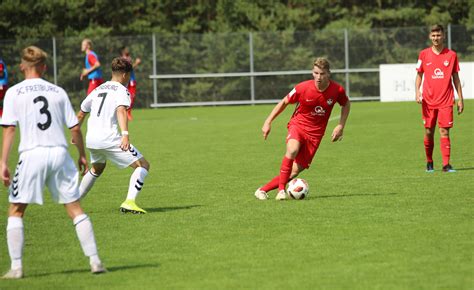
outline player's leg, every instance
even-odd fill
[[[434,140],[434,135],[435,129],[438,110],[430,109],[428,107],[424,102],[422,105],[422,113],[423,121],[425,129],[424,138],[424,144],[426,159],[426,172],[434,172],[433,158]]]
[[[69,216],[72,220],[75,227],[76,233],[80,243],[85,256],[89,257],[89,262],[91,267],[91,271],[93,274],[97,274],[106,272],[106,270],[103,266],[99,257],[92,224],[88,215],[84,213],[82,209],[78,200],[73,202],[65,204],[64,205]]]
[[[126,200],[122,203],[121,208],[122,212],[146,213],[146,211],[137,206],[135,201],[138,195],[142,189],[145,183],[145,179],[148,174],[150,166],[149,162],[143,157],[129,165],[134,170],[130,178],[129,186],[127,195]]]
[[[91,189],[99,176],[101,175],[104,170],[106,166],[107,157],[105,152],[104,154],[104,150],[98,149],[90,149],[90,158],[92,166],[90,170],[84,175],[82,179],[79,187],[79,191],[81,198],[84,198]]]
[[[443,166],[443,172],[455,172],[450,163],[451,144],[450,139],[450,129],[453,125],[453,106],[445,108],[439,109],[439,116],[438,121],[440,137],[440,146],[442,158]]]
[[[85,197],[87,194],[92,188],[96,181],[100,176],[104,170],[106,166],[106,165],[105,161],[104,163],[92,163],[90,170],[86,172],[82,179],[79,187],[79,191],[81,196],[81,199]]]
[[[22,264],[22,256],[24,244],[24,233],[23,218],[27,205],[23,203],[11,203],[9,209],[9,215],[7,225],[7,242],[9,254],[11,261],[11,265],[10,270],[1,278],[6,279],[18,279],[23,277]]]
[[[300,141],[295,139],[289,139],[287,142],[286,152],[281,164],[280,171],[278,189],[279,191],[276,197],[277,200],[281,200],[286,199],[286,194],[285,189],[286,185],[290,179],[293,169],[295,159],[299,152],[301,145]]]

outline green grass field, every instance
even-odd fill
[[[425,165],[420,107],[414,103],[354,103],[345,131],[344,142],[330,143],[328,136],[324,139],[310,169],[300,176],[310,183],[310,195],[303,201],[275,201],[273,191],[268,201],[257,201],[253,195],[255,189],[277,174],[285,147],[286,124],[291,114],[291,107],[275,121],[268,141],[264,142],[261,135],[261,125],[273,106],[253,106],[136,110],[130,127],[131,141],[151,163],[151,170],[137,203],[149,211],[147,215],[123,215],[117,210],[126,195],[131,169],[117,170],[111,163],[82,204],[92,219],[101,256],[110,273],[93,277],[89,272],[88,260],[83,256],[71,222],[62,207],[52,203],[48,196],[44,206],[30,206],[25,217],[24,279],[20,281],[0,281],[0,289],[34,288],[49,289],[387,289],[474,289],[473,199],[474,177],[474,101],[466,101],[466,113],[455,117],[455,126],[452,132],[452,163],[458,173],[442,173],[438,133],[435,139],[435,174],[424,173]],[[6,271],[10,264],[5,237],[7,194],[3,187],[0,202],[0,269]],[[327,131],[332,131],[337,121],[330,121]],[[334,108],[333,116],[339,115],[339,108]],[[17,155],[11,161],[13,170]]]

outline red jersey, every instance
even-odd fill
[[[423,97],[423,101],[427,104],[430,109],[436,109],[453,106],[454,100],[454,90],[451,79],[453,74],[459,71],[459,65],[456,53],[454,51],[444,48],[439,55],[434,53],[431,47],[423,50],[420,53],[416,69],[420,72],[424,73],[423,82],[423,89],[422,93]]]
[[[316,138],[321,137],[324,135],[331,112],[336,102],[343,106],[347,103],[348,98],[343,87],[336,82],[330,81],[328,88],[322,92],[317,89],[314,80],[309,80],[298,84],[287,96],[290,103],[298,103],[298,104],[287,126],[297,126],[310,136]]]

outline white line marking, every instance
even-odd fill
[[[340,118],[340,115],[339,115],[332,117],[328,120],[329,122]]]

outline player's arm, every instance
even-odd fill
[[[455,88],[458,95],[458,99],[457,106],[458,114],[460,114],[463,112],[464,106],[462,90],[462,87],[460,79],[458,73],[453,73],[452,77],[454,85]]]
[[[341,141],[343,136],[343,131],[350,112],[351,103],[348,99],[345,105],[341,107],[341,114],[339,122],[339,124],[334,128],[331,139],[332,142],[339,141]]]
[[[141,63],[141,59],[137,57],[133,63],[133,69],[137,69],[135,68]]]
[[[266,140],[271,130],[271,124],[276,117],[282,112],[285,110],[289,103],[288,96],[285,96],[273,109],[269,115],[266,119],[263,125],[262,130],[263,136],[265,140]]]
[[[89,69],[85,68],[83,70],[81,76],[81,80],[88,75],[100,67],[101,65],[98,59],[94,58],[94,61],[90,60],[91,64],[91,67]]]
[[[122,105],[117,107],[117,117],[120,129],[122,134],[122,138],[120,148],[124,151],[125,151],[129,150],[129,146],[130,144],[129,139],[128,126],[127,107]]]
[[[5,186],[9,186],[11,181],[10,180],[10,172],[8,166],[8,161],[10,154],[13,142],[14,142],[15,130],[15,126],[4,126],[3,130],[2,147],[1,163],[0,167],[1,173],[1,177],[2,181]]]
[[[78,111],[77,116],[79,123],[78,122],[79,127],[81,127],[87,115],[87,112],[85,112],[81,110],[79,110],[79,113]]]
[[[83,139],[83,136],[79,124],[69,129],[72,135],[72,139],[78,150],[79,156],[78,163],[79,169],[83,175],[87,172],[89,168],[88,167],[85,150]]]
[[[423,76],[423,72],[417,72],[417,74],[415,82],[416,100],[417,103],[421,104],[422,102],[422,97],[420,89],[422,81]]]

